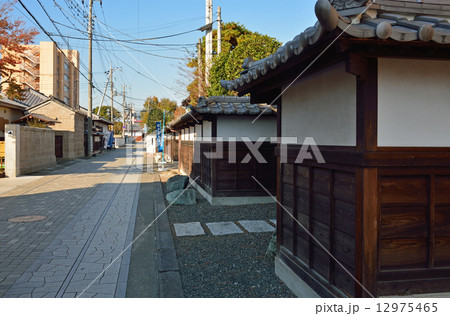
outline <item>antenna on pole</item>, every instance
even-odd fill
[[[217,31],[217,54],[220,54],[222,51],[222,26],[221,11],[221,7],[218,7],[217,10],[217,20],[218,24]]]
[[[198,67],[197,65],[198,71],[198,97],[201,97],[203,89],[202,90],[203,82],[203,72],[202,53],[202,40],[200,37],[198,45]]]
[[[206,48],[205,53],[205,79],[206,87],[210,86],[209,85],[209,78],[210,70],[212,62],[213,41],[212,32],[213,5],[212,0],[206,0],[206,19],[205,23],[208,27],[206,30],[206,35],[205,44]]]

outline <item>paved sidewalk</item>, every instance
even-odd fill
[[[58,169],[22,186],[8,191],[0,195],[0,297],[125,297],[131,253],[131,247],[123,252],[130,243],[133,237],[141,174],[142,170],[130,164],[131,160],[126,158],[126,149],[119,149],[88,160],[81,160],[62,169]],[[11,218],[31,215],[44,216],[43,220],[31,222],[10,222]],[[135,161],[142,162],[143,148],[139,143]]]

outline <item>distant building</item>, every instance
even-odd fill
[[[16,66],[19,71],[13,74],[12,78],[14,79],[25,88],[28,87],[38,91],[46,95],[58,98],[71,107],[76,108],[79,102],[79,52],[75,50],[65,50],[59,51],[53,42],[40,42],[40,45],[26,45],[26,49],[21,55],[22,63]]]

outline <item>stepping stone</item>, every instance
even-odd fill
[[[189,223],[178,223],[174,224],[175,233],[177,237],[190,236],[195,236],[204,235],[205,233],[203,228],[199,222],[191,222]]]
[[[242,220],[237,222],[244,227],[248,232],[253,233],[271,232],[275,230],[275,228],[263,220]]]
[[[276,226],[277,221],[275,220],[277,219],[271,219],[270,222],[271,222]]]
[[[216,222],[212,223],[206,223],[207,226],[213,235],[218,236],[220,235],[237,234],[243,233],[243,231],[233,222]]]

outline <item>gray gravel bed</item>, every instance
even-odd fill
[[[295,297],[291,291],[281,282],[274,272],[274,260],[264,256],[271,238],[271,233],[248,233],[220,236],[212,236],[204,223],[210,222],[248,220],[257,219],[267,220],[276,218],[276,204],[265,204],[227,207],[223,206],[211,206],[201,195],[197,193],[197,205],[189,206],[172,205],[168,210],[168,215],[174,239],[184,293],[185,297],[249,298],[284,297]],[[202,236],[188,237],[176,237],[173,230],[173,223],[184,223],[199,221],[207,234]]]
[[[275,276],[273,259],[265,258],[265,252],[272,234],[268,233],[228,235],[218,237],[204,236],[175,238],[175,245],[185,297],[222,298],[257,298],[280,297],[295,297],[285,285]]]
[[[204,222],[238,221],[239,220],[254,220],[259,219],[268,220],[276,218],[276,203],[266,204],[258,204],[239,206],[211,206],[197,191],[197,204],[188,206],[172,205],[170,208],[170,212],[168,212],[171,223],[183,223],[195,221]]]

